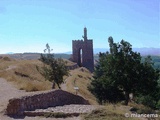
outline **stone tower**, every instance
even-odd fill
[[[80,67],[85,67],[92,72],[94,71],[94,65],[93,50],[93,41],[92,39],[88,39],[87,36],[87,29],[85,26],[84,31],[84,36],[82,36],[84,40],[72,40],[72,48],[73,54],[72,52],[73,57],[73,61],[77,63]]]

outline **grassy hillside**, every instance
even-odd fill
[[[149,117],[148,118],[146,117],[134,117],[136,116],[130,117],[133,115],[137,115],[135,114],[139,115],[152,114],[156,115],[155,114],[159,115],[160,113],[155,113],[155,111],[149,108],[144,106],[145,105],[137,104],[132,102],[131,104],[130,102],[128,106],[127,106],[120,104],[122,103],[112,104],[108,103],[105,105],[104,105],[100,108],[95,110],[90,113],[83,115],[82,116],[83,120],[159,120],[159,117],[151,117],[153,118]]]
[[[40,66],[43,64],[40,61],[36,60],[17,60],[6,57],[4,57],[0,59],[0,77],[4,78],[9,81],[13,82],[16,86],[18,88],[22,90],[31,91],[46,90],[51,89],[51,83],[47,81],[45,81],[44,77],[37,71],[36,66]]]
[[[38,72],[36,66],[42,67],[41,66],[44,64],[38,60],[17,60],[12,58],[6,57],[0,57],[0,77],[4,78],[9,81],[13,83],[18,89],[25,90],[29,92],[32,91],[36,91],[47,90],[51,89],[52,85],[52,83],[48,81],[46,81],[44,77]],[[79,91],[78,94],[89,100],[89,102],[93,104],[97,104],[95,97],[87,90],[87,84],[89,84],[92,77],[90,72],[87,69],[83,68],[77,68],[79,69],[71,70],[70,72],[70,76],[65,76],[64,79],[66,79],[66,84],[65,82],[66,90],[72,93],[75,93],[74,86],[78,86],[79,87]],[[64,60],[67,61],[67,66],[71,66],[76,64],[68,60]]]
[[[74,88],[74,87],[78,87],[79,88],[78,93],[78,95],[82,96],[88,100],[90,100],[88,101],[92,104],[97,104],[96,99],[88,90],[87,87],[90,82],[91,82],[92,76],[90,72],[85,68],[82,67],[74,70],[72,70],[70,72],[70,77],[69,77],[65,80],[67,88],[67,92],[68,91],[72,93],[75,93],[76,92]]]

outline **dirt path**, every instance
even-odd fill
[[[61,84],[61,89],[65,91],[67,91],[67,87],[66,84],[69,78],[72,77],[72,72],[70,72],[68,77],[63,81],[65,82]]]
[[[18,66],[13,65],[9,66],[6,70],[6,71],[17,68],[17,67]]]
[[[1,78],[0,79],[0,120],[11,120],[9,117],[5,116],[4,115],[4,110],[6,109],[9,99],[21,96],[25,94],[26,93],[25,91],[21,91],[17,89],[16,88],[12,83],[6,81],[5,79]]]
[[[69,77],[68,77],[63,81],[65,82],[61,84],[61,89],[65,91],[67,91],[67,89],[66,82]]]
[[[0,112],[4,111],[4,110],[6,107],[8,103],[8,100],[12,98],[24,95],[26,92],[21,90],[16,89],[16,87],[11,83],[6,81],[5,79],[1,78],[0,79]]]

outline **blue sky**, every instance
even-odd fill
[[[72,40],[82,39],[83,29],[86,25],[88,32],[88,38],[93,39],[93,44],[94,48],[109,48],[107,37],[112,36],[115,42],[119,42],[123,39],[131,43],[133,47],[151,47],[160,48],[160,0],[0,0],[0,53],[15,52],[15,53],[32,52],[42,52],[45,48],[45,44],[48,42],[54,53],[72,51]]]

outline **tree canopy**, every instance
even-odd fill
[[[52,88],[56,87],[55,86],[56,83],[57,85],[60,90],[60,84],[63,83],[63,76],[68,75],[68,70],[66,66],[66,62],[61,58],[56,59],[54,58],[54,54],[51,54],[52,48],[51,50],[49,44],[46,44],[46,49],[44,50],[45,54],[41,54],[41,56],[39,60],[43,62],[44,64],[44,65],[40,70],[38,67],[38,69],[40,72],[45,78],[45,79],[50,81],[54,83],[53,84]],[[47,50],[47,54],[46,52]]]
[[[110,52],[102,53],[99,54],[99,62],[98,62],[96,67],[95,68],[94,76],[94,80],[92,80],[90,87],[89,85],[89,90],[96,96],[100,103],[107,101],[112,102],[118,101],[124,99],[125,99],[125,103],[127,106],[129,99],[129,94],[132,93],[137,94],[141,94],[145,95],[151,93],[157,85],[157,81],[159,77],[159,71],[154,69],[152,65],[153,64],[151,58],[152,57],[147,57],[143,63],[141,61],[141,57],[140,53],[134,52],[132,50],[132,45],[128,42],[124,40],[121,40],[120,43],[114,43],[113,37],[109,37],[108,39],[110,50]]]

